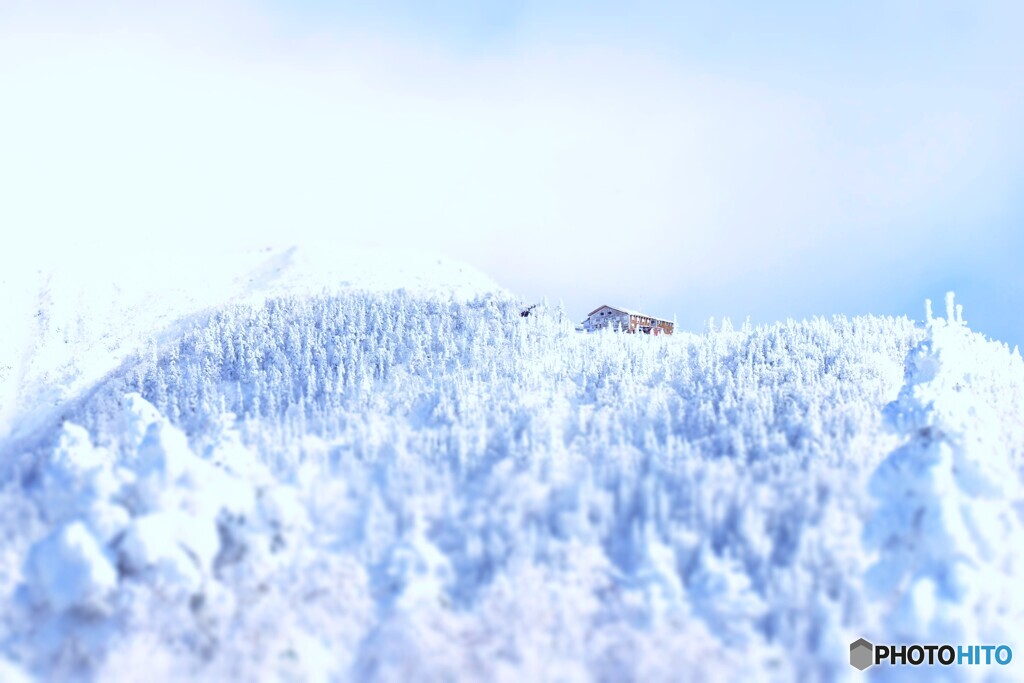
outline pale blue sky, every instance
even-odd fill
[[[1024,250],[1024,40],[1024,4],[1009,2],[760,3],[550,2],[471,3],[409,2],[346,3],[223,0],[139,3],[0,0],[0,92],[6,93],[0,177],[10,194],[0,209],[0,221],[22,234],[99,248],[118,240],[254,243],[324,235],[357,243],[430,247],[468,261],[524,296],[562,299],[575,318],[601,303],[617,303],[677,318],[683,327],[698,329],[708,316],[761,321],[835,313],[891,313],[922,317],[923,301],[955,288],[973,328],[1014,344],[1024,342],[1019,259]]]

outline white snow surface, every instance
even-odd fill
[[[486,292],[503,291],[492,279],[465,265],[434,254],[397,249],[342,248],[328,244],[306,243],[296,246],[274,246],[256,250],[222,253],[185,250],[154,254],[129,250],[89,251],[87,256],[74,254],[41,262],[18,263],[15,249],[2,260],[0,318],[5,328],[0,336],[0,448],[38,429],[42,421],[52,421],[65,407],[147,342],[161,344],[175,339],[206,312],[236,303],[256,304],[278,296],[303,296],[354,289],[379,292],[399,289],[464,299]]]
[[[907,680],[905,672],[877,667],[862,675],[846,662],[850,641],[1014,643],[1024,616],[1024,423],[1024,363],[1018,353],[971,331],[950,301],[945,319],[835,318],[735,329],[727,322],[700,333],[657,337],[577,332],[561,311],[541,303],[524,318],[523,303],[478,274],[432,257],[408,256],[402,272],[381,271],[390,257],[276,250],[214,261],[193,280],[141,267],[132,287],[75,290],[77,272],[43,276],[32,305],[43,322],[6,339],[3,414],[0,579],[0,681],[448,681]],[[929,669],[929,680],[1022,680],[1017,658],[1008,667]]]

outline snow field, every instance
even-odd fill
[[[70,410],[69,421],[26,450],[5,526],[17,510],[35,510],[18,541],[28,558],[3,616],[7,658],[40,680],[110,680],[147,670],[147,680],[679,680],[841,680],[850,675],[846,647],[857,637],[925,642],[945,635],[994,639],[1020,619],[1018,547],[1019,517],[1024,365],[1018,355],[973,333],[952,314],[919,327],[904,319],[836,318],[659,338],[575,332],[560,311],[543,306],[521,319],[518,303],[500,294],[462,301],[405,292],[344,292],[223,307],[170,343],[132,355]]]

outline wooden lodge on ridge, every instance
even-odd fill
[[[617,328],[630,333],[640,332],[657,335],[662,334],[672,334],[674,330],[674,322],[658,318],[628,309],[604,305],[590,312],[582,327],[587,330],[595,330],[607,327]]]

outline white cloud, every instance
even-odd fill
[[[948,212],[979,221],[998,212],[1014,180],[1021,143],[1015,132],[1021,98],[964,81],[929,85],[901,78],[852,85],[723,75],[710,68],[611,45],[560,47],[553,41],[468,57],[384,33],[321,30],[246,8],[221,5],[215,12],[188,4],[183,11],[109,10],[107,20],[63,14],[21,16],[2,37],[0,87],[13,106],[6,110],[0,180],[9,190],[0,218],[28,243],[182,242],[208,244],[256,243],[328,235],[356,242],[431,246],[475,262],[516,290],[565,298],[575,307],[612,297],[663,308],[697,288],[724,303],[770,280],[784,296],[806,288],[806,277],[823,277],[833,286],[856,271],[841,255],[856,254],[867,268],[884,271],[911,249],[945,256],[964,246],[965,235],[935,235],[936,217]],[[767,292],[749,294],[753,311]]]

